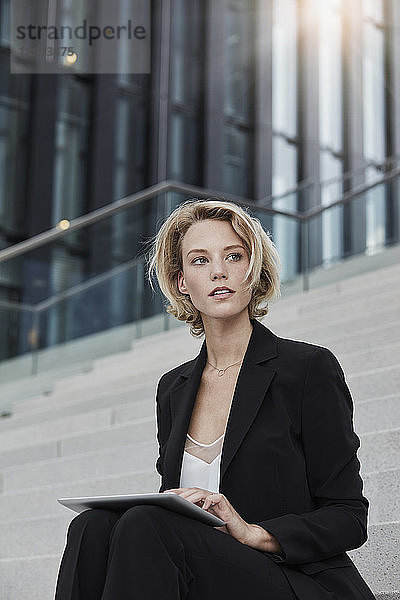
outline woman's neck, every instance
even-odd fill
[[[253,326],[246,314],[246,319],[242,319],[235,322],[231,322],[227,323],[227,321],[214,319],[212,323],[204,322],[207,352],[207,360],[215,367],[222,369],[243,359],[245,353],[253,330]]]

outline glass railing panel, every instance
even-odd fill
[[[343,205],[327,206],[322,213],[310,218],[305,225],[305,234],[307,238],[307,267],[302,275],[308,278],[308,289],[336,281],[376,267],[377,261],[371,261],[372,257],[380,254],[389,246],[398,241],[398,227],[390,216],[398,215],[399,197],[399,176],[391,180],[379,182],[371,188],[358,195]]]
[[[264,229],[271,234],[271,238],[277,248],[282,263],[280,272],[281,280],[281,292],[283,297],[291,290],[301,290],[301,285],[299,289],[299,276],[301,272],[301,223],[297,218],[285,215],[277,214],[270,214],[252,208],[251,213],[253,216],[259,219]],[[276,210],[284,210],[296,212],[296,205],[297,199],[295,195],[291,195],[277,201],[273,207]]]
[[[16,303],[5,300],[0,300],[0,381],[4,381],[13,380],[16,375],[22,376],[31,374],[31,364],[29,360],[23,361],[18,363],[17,357],[23,354],[29,353],[35,350],[37,346],[37,321],[35,311]]]

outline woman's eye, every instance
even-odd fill
[[[233,262],[237,262],[241,259],[242,255],[241,253],[233,253],[228,256],[228,258],[231,256],[238,257],[236,261],[235,259]],[[192,264],[196,264],[196,263],[196,261],[201,260],[207,260],[206,257],[198,257],[192,261]],[[197,263],[198,264],[205,264],[203,263]]]

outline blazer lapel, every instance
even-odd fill
[[[220,467],[220,482],[246,434],[255,418],[276,371],[263,363],[277,356],[277,336],[265,326],[255,319],[252,319],[253,329],[235,387],[223,445]],[[166,451],[164,464],[165,478],[167,488],[175,488],[180,487],[180,474],[186,437],[197,393],[207,358],[207,349],[205,339],[199,353],[195,358],[187,363],[179,375],[178,379],[170,391],[170,402],[172,418],[172,428]]]

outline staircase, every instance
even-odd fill
[[[130,350],[95,360],[91,372],[75,373],[54,382],[51,393],[34,396],[15,404],[13,415],[0,420],[0,600],[53,600],[55,584],[68,524],[75,514],[57,503],[56,498],[64,496],[150,492],[159,490],[159,476],[155,469],[157,454],[155,411],[155,390],[161,374],[196,355],[203,341],[191,338],[187,325],[135,341]],[[400,266],[393,265],[365,273],[298,295],[285,298],[274,304],[262,322],[278,335],[327,346],[335,353],[343,367],[354,401],[354,424],[361,441],[359,454],[364,482],[364,493],[370,501],[369,538],[362,548],[348,552],[379,600],[400,600],[400,563],[398,553],[400,534],[399,460],[400,418]]]

